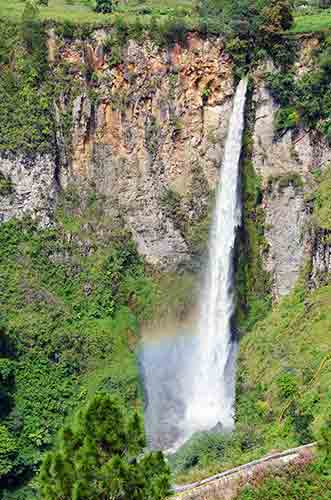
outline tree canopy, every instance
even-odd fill
[[[45,500],[159,500],[169,494],[170,488],[170,471],[161,452],[155,452],[142,455],[145,439],[141,420],[136,412],[127,418],[118,401],[104,393],[97,395],[86,407],[78,412],[71,423],[65,426],[59,436],[54,450],[47,454],[42,465],[40,476],[40,489],[41,497]]]

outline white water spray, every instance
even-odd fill
[[[233,426],[235,371],[235,357],[236,345],[233,339],[231,324],[235,306],[234,287],[234,255],[237,230],[241,222],[241,203],[239,189],[239,167],[244,126],[244,114],[247,86],[247,80],[243,79],[238,85],[235,96],[232,114],[230,121],[220,179],[217,190],[214,217],[211,229],[209,249],[209,260],[205,285],[201,300],[201,308],[198,337],[197,358],[194,362],[192,376],[194,380],[191,400],[188,404],[186,415],[186,431],[189,436],[195,431],[208,430],[220,424],[224,430],[231,430]]]
[[[197,331],[189,335],[179,331],[177,336],[144,340],[140,360],[146,395],[145,424],[151,447],[175,450],[195,432],[213,429],[217,426],[222,430],[231,430],[233,426],[236,343],[233,339],[231,323],[235,305],[234,287],[234,257],[236,233],[241,221],[241,206],[239,188],[239,166],[244,126],[244,116],[247,82],[246,78],[239,83],[235,96],[232,114],[230,121],[219,185],[217,189],[215,213],[210,236],[208,268],[201,303],[200,319]]]

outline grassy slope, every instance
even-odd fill
[[[264,435],[264,442],[267,448],[285,448],[311,440],[323,420],[331,411],[331,287],[327,286],[306,295],[303,290],[297,290],[289,297],[283,300],[273,313],[243,340],[241,347],[238,419],[240,423],[252,426],[252,431]]]
[[[64,0],[49,0],[49,6],[40,6],[41,17],[45,20],[54,20],[60,22],[67,21],[82,24],[87,23],[107,25],[112,23],[115,16],[123,17],[127,22],[134,21],[139,14],[142,22],[147,22],[152,15],[164,17],[175,13],[181,10],[186,16],[187,21],[194,20],[195,15],[193,9],[194,5],[191,0],[165,0],[161,3],[160,0],[146,0],[142,3],[137,0],[129,0],[125,3],[120,1],[113,14],[109,15],[98,14],[94,12],[95,0],[90,0],[85,2],[77,0],[68,3]],[[299,15],[295,17],[295,22],[291,32],[294,33],[307,33],[323,31],[327,31],[331,29],[331,14],[328,10],[309,15]],[[0,17],[5,17],[15,20],[20,19],[24,8],[24,3],[20,0],[12,0],[10,3],[6,0],[0,0]]]
[[[116,9],[116,13],[109,15],[99,14],[94,11],[95,2],[91,0],[91,2],[82,2],[76,1],[68,4],[65,0],[49,0],[49,6],[40,6],[41,18],[45,20],[53,20],[61,22],[66,21],[82,24],[86,23],[107,24],[111,24],[115,15],[121,16],[127,21],[133,20],[141,11],[143,5],[146,13],[143,17],[146,19],[153,15],[163,16],[171,14],[176,9],[184,9],[186,14],[190,14],[192,10],[192,4],[191,0],[166,0],[161,3],[157,0],[147,0],[142,4],[137,0],[128,0],[128,2],[120,4]],[[7,17],[14,20],[20,19],[24,8],[24,3],[20,0],[13,0],[9,3],[5,0],[0,0],[0,17]]]
[[[328,12],[322,12],[314,14],[302,16],[296,16],[294,26],[292,27],[291,32],[296,33],[310,33],[314,32],[327,31],[331,30],[331,14],[328,10]]]

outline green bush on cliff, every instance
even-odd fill
[[[18,453],[17,446],[15,439],[11,436],[6,426],[0,424],[0,481],[7,477],[12,472],[15,467],[16,458]]]
[[[13,436],[8,428],[4,423],[12,407],[12,397],[15,387],[15,360],[14,347],[7,335],[5,321],[0,316],[0,482],[15,470],[16,460],[18,453],[17,444]]]
[[[221,3],[210,1],[204,3],[213,5],[211,11],[215,11],[215,5],[220,6],[218,15],[221,20],[221,26],[220,31],[226,35],[226,49],[233,57],[235,64],[235,72],[239,78],[243,71],[246,72],[252,64],[267,54],[273,58],[278,65],[287,66],[293,58],[293,51],[291,41],[282,37],[282,32],[290,27],[293,23],[292,6],[291,2],[287,0],[257,1],[251,1],[239,0],[237,1],[226,1]]]
[[[265,317],[268,313],[271,307],[271,298],[270,291],[271,285],[269,273],[265,271],[263,264],[263,255],[268,246],[264,233],[265,229],[265,219],[264,212],[261,206],[262,196],[261,179],[256,175],[251,159],[251,141],[249,131],[247,131],[244,138],[244,145],[245,159],[242,166],[242,174],[243,184],[242,188],[243,198],[243,222],[240,237],[238,241],[236,282],[238,294],[237,321],[240,331],[248,332],[252,329],[256,322]]]
[[[176,473],[179,474],[186,472],[194,467],[201,467],[210,465],[212,463],[221,463],[224,457],[224,450],[231,438],[221,432],[207,431],[209,432],[198,432],[193,435],[174,455],[170,457],[170,462]]]

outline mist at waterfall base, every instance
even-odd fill
[[[235,307],[234,274],[234,258],[236,234],[241,222],[241,205],[239,185],[239,168],[244,126],[244,114],[247,86],[247,80],[243,79],[239,84],[235,94],[216,197],[216,203],[210,232],[208,264],[200,302],[199,319],[195,328],[177,331],[175,335],[160,334],[156,331],[154,338],[150,336],[143,340],[140,362],[145,392],[145,424],[150,447],[156,449],[175,450],[191,437],[195,432],[214,430],[231,431],[234,424],[235,368],[237,346],[231,324]]]

